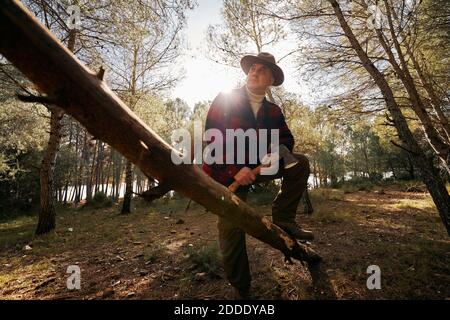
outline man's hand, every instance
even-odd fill
[[[256,177],[256,176],[249,167],[243,167],[234,177],[234,178],[239,184],[240,185],[247,185],[251,184],[255,181]]]

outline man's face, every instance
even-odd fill
[[[247,77],[247,87],[251,90],[255,91],[264,92],[269,86],[273,84],[274,79],[273,77],[272,70],[268,67],[262,64],[256,63],[250,67]]]

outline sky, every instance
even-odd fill
[[[222,0],[197,0],[198,6],[187,14],[187,28],[185,31],[187,38],[187,44],[188,48],[187,53],[180,58],[179,62],[185,70],[185,77],[172,92],[172,98],[182,98],[192,109],[196,102],[211,100],[221,91],[227,91],[235,87],[239,80],[245,80],[245,75],[242,70],[218,64],[204,57],[204,52],[207,51],[206,32],[209,25],[221,23],[220,11],[222,6]],[[285,79],[284,86],[286,90],[300,94],[304,101],[310,96],[308,85],[296,83],[297,76],[295,69],[290,61],[286,59],[279,63],[285,74]],[[270,52],[276,57],[284,55],[290,44],[286,43]]]

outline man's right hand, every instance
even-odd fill
[[[249,167],[243,167],[234,177],[234,178],[239,184],[240,185],[247,185],[251,184],[256,180],[256,176]]]

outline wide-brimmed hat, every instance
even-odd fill
[[[251,55],[247,55],[242,58],[240,62],[242,68],[246,75],[247,75],[249,71],[251,66],[256,63],[263,64],[267,66],[271,69],[273,73],[274,81],[273,86],[278,86],[282,84],[284,80],[284,74],[281,68],[277,65],[274,57],[272,54],[265,52],[260,52],[257,56]]]

